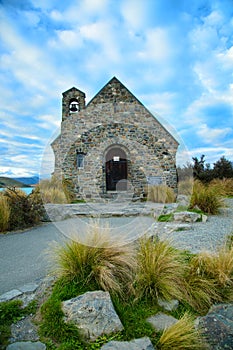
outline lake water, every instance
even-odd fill
[[[21,187],[23,188],[18,188],[23,191],[28,195],[31,193],[34,188],[35,187]],[[3,191],[7,188],[0,188],[0,191]]]

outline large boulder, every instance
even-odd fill
[[[201,329],[205,336],[207,341],[210,345],[212,350],[217,350],[224,349],[228,350],[233,349],[233,304],[220,304],[212,307],[209,311],[207,315],[198,319],[198,327]]]
[[[123,341],[125,342],[117,341],[112,341],[106,344],[101,347],[101,350],[156,350],[156,349],[151,342],[149,338],[145,337],[144,338],[136,339],[135,339],[131,341]]]
[[[84,336],[87,339],[94,340],[100,336],[104,334],[108,334],[116,332],[123,330],[123,326],[119,318],[114,309],[110,296],[108,292],[98,291],[88,292],[84,294],[69,300],[62,302],[62,309],[64,313],[65,317],[65,322],[71,322],[75,324]]]

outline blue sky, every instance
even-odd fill
[[[61,118],[61,93],[74,86],[85,92],[87,102],[115,75],[152,113],[159,116],[173,127],[181,138],[191,157],[205,154],[207,162],[213,163],[223,156],[233,161],[233,0],[65,0],[0,0],[0,161],[0,176],[30,176],[40,172],[43,153],[59,129]]]

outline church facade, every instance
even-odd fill
[[[76,198],[91,199],[101,198],[118,192],[127,191],[136,196],[143,196],[148,185],[165,184],[176,190],[177,186],[176,155],[178,143],[168,131],[147,109],[117,78],[113,77],[91,100],[87,105],[85,101],[85,93],[74,87],[63,93],[62,104],[62,112],[61,133],[51,144],[55,157],[54,175],[66,180],[69,185],[69,189]]]

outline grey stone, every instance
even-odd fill
[[[208,218],[208,216],[203,214],[202,215],[202,222],[205,222],[203,223],[207,222]]]
[[[31,321],[31,317],[29,316],[28,316],[15,323],[11,325],[11,337],[10,341],[12,342],[21,341],[34,341],[39,340],[39,338],[35,324],[34,325]]]
[[[144,338],[136,339],[128,342],[128,341],[121,342],[119,341],[112,341],[106,344],[101,347],[101,350],[154,350],[156,349],[151,342],[149,338],[145,337]]]
[[[184,207],[188,207],[190,202],[190,196],[179,194],[177,197],[176,201],[178,204],[180,206]]]
[[[19,290],[23,293],[30,293],[35,292],[39,285],[35,283],[30,283],[28,284],[27,284],[19,288]]]
[[[62,309],[64,313],[65,317],[65,322],[73,322],[83,334],[86,339],[94,340],[101,335],[116,332],[123,330],[123,326],[119,318],[114,309],[110,296],[108,292],[98,291],[93,292],[88,292],[75,298],[62,302]]]
[[[211,308],[206,316],[202,317],[199,317],[198,322],[198,326],[202,331],[204,335],[212,350],[229,349],[227,350],[233,349],[233,304],[219,304],[221,305],[216,305]]]
[[[169,301],[165,301],[159,298],[158,301],[158,305],[163,308],[167,311],[172,311],[177,309],[179,305],[179,301],[174,299]]]
[[[160,312],[154,316],[148,318],[147,321],[148,322],[158,331],[162,331],[167,328],[173,325],[178,322],[178,320],[172,316],[167,315],[161,312]]]
[[[13,343],[7,346],[6,350],[46,350],[46,345],[40,342],[32,342],[28,341],[30,342],[19,342]]]
[[[174,219],[175,221],[188,222],[195,222],[202,217],[201,216],[201,215],[197,213],[193,212],[185,211],[181,212],[178,212],[174,213]]]
[[[0,302],[10,301],[11,300],[21,295],[22,295],[22,291],[21,291],[17,289],[14,289],[10,291],[5,293],[0,296]]]

